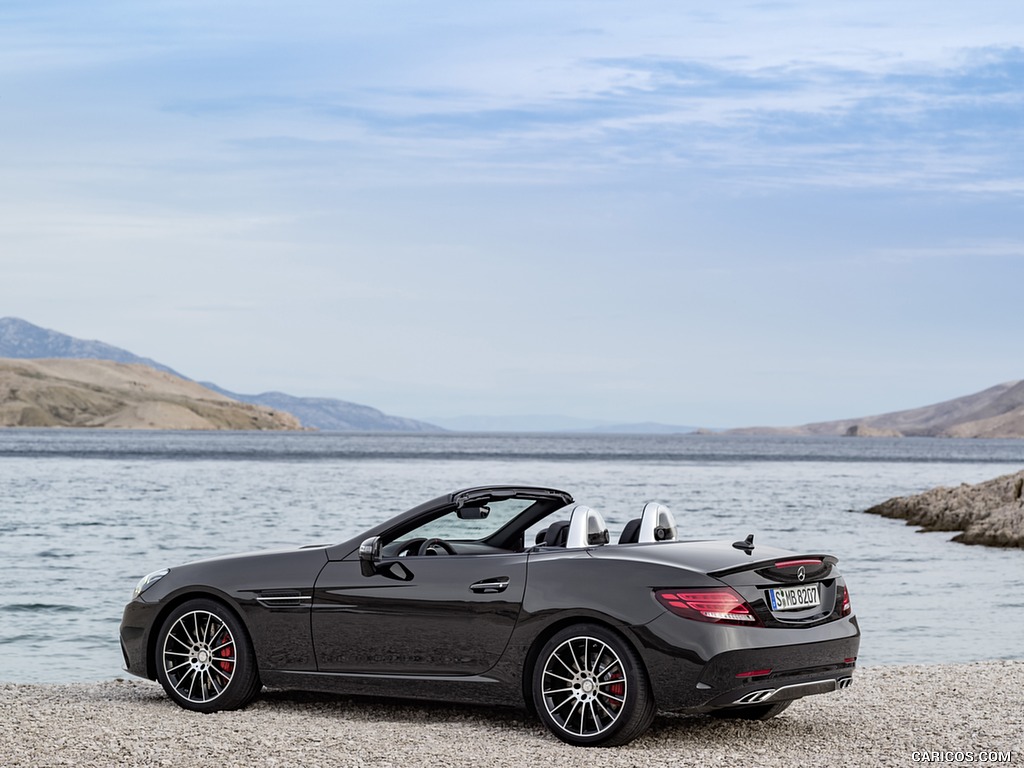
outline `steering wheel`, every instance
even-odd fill
[[[427,539],[423,538],[414,538],[402,544],[395,554],[394,556],[397,557],[409,556],[418,553],[421,545],[427,542]]]
[[[450,544],[439,538],[430,538],[425,540],[419,545],[418,556],[431,555],[438,555],[442,550],[445,554],[452,555],[457,554]]]

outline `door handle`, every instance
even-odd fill
[[[504,591],[509,585],[509,577],[502,576],[482,580],[470,585],[469,589],[475,593],[499,593]]]

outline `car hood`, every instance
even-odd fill
[[[156,602],[178,593],[200,587],[213,589],[225,596],[277,588],[298,589],[311,587],[327,559],[325,547],[299,548],[268,550],[209,558],[169,567],[167,574],[142,594],[144,602]]]
[[[272,558],[290,555],[302,552],[324,550],[331,545],[323,544],[307,545],[233,553],[194,560],[179,564],[173,568],[178,569],[209,564],[243,560],[253,560],[263,558]]]

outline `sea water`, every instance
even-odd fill
[[[861,665],[1024,658],[1024,551],[951,544],[952,533],[921,534],[901,522],[862,513],[865,508],[894,496],[992,478],[1024,467],[1024,441],[762,437],[713,435],[635,436],[618,435],[480,434],[205,433],[50,430],[0,430],[0,682],[103,680],[123,676],[117,633],[122,609],[139,577],[159,568],[210,556],[268,548],[339,542],[421,502],[461,487],[499,483],[535,484],[562,488],[603,513],[614,535],[651,500],[664,502],[675,512],[681,537],[738,540],[753,532],[757,543],[838,556],[863,631]]]

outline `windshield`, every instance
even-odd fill
[[[459,519],[456,509],[404,533],[399,537],[405,540],[416,538],[438,538],[459,541],[478,541],[488,538],[536,502],[532,499],[512,498],[492,501],[487,504],[489,512],[484,519]]]

